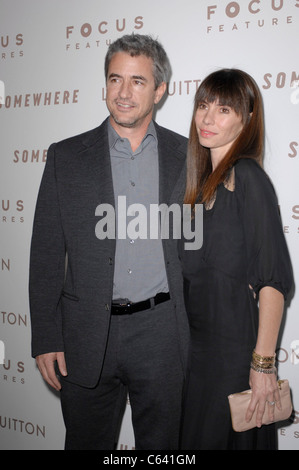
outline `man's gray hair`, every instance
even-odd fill
[[[109,45],[105,60],[105,78],[108,79],[108,68],[113,55],[119,52],[125,52],[131,55],[132,57],[142,55],[152,59],[154,68],[153,72],[155,81],[156,88],[163,82],[169,82],[171,73],[171,68],[169,60],[163,47],[159,42],[148,35],[130,34],[132,35],[125,35],[119,38]]]

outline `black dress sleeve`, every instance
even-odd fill
[[[270,286],[276,289],[282,293],[285,300],[292,286],[293,280],[292,268],[289,254],[283,231],[277,198],[272,184],[268,176],[258,163],[251,159],[240,159],[235,166],[235,188],[240,210],[240,216],[243,222],[248,263],[248,281],[256,294],[265,286]]]

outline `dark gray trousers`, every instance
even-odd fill
[[[137,450],[178,450],[178,445],[181,409],[181,399],[184,375],[179,352],[179,341],[175,317],[171,301],[167,301],[149,310],[138,312],[131,315],[112,316],[106,355],[100,381],[95,389],[87,389],[62,380],[61,401],[66,430],[65,450],[112,450],[116,448],[119,430],[128,392],[132,411],[132,421],[135,438],[135,446]]]

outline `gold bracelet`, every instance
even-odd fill
[[[255,350],[254,350],[252,354],[253,361],[254,360],[258,362],[265,363],[274,363],[275,361],[276,356],[275,352],[273,356],[262,356],[256,353]]]
[[[255,365],[255,366],[259,368],[266,369],[264,370],[270,369],[276,365],[274,363],[270,364],[265,364],[253,361],[251,363]]]
[[[256,363],[259,366],[263,368],[267,368],[271,367],[275,364],[275,360],[276,354],[275,354],[272,356],[262,356],[256,353],[255,350],[254,350],[252,354],[252,362]]]

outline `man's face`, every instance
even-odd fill
[[[121,128],[134,128],[147,127],[152,117],[154,105],[160,101],[166,89],[166,84],[162,83],[156,90],[153,72],[153,63],[151,59],[143,55],[131,57],[128,53],[122,52],[118,52],[112,56],[108,69],[106,103],[111,116],[111,123],[116,130],[121,130]]]

